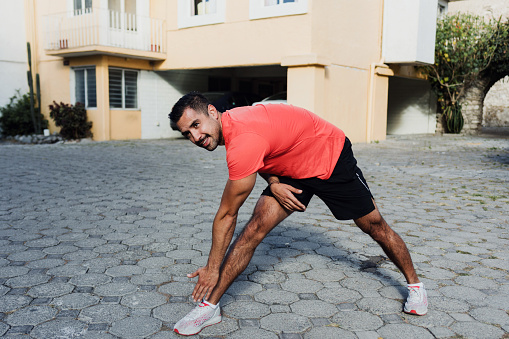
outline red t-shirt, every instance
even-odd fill
[[[268,104],[235,108],[222,114],[221,120],[227,155],[227,162],[230,180],[238,180],[257,172],[290,177],[296,179],[316,177],[320,179],[328,179],[331,175],[341,153],[345,139],[344,132],[330,123],[307,110],[290,105],[280,104]]]

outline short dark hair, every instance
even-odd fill
[[[168,116],[170,120],[171,129],[178,130],[176,125],[182,116],[184,112],[188,107],[200,113],[206,114],[208,110],[208,106],[210,103],[208,99],[196,90],[185,95],[178,100],[173,107],[171,112]]]

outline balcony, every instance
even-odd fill
[[[94,9],[49,15],[44,17],[46,33],[45,48],[48,55],[64,57],[72,57],[90,55],[109,55],[150,60],[166,60],[165,31],[165,24],[164,20],[104,9]]]

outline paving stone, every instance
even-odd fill
[[[9,329],[8,334],[9,335],[14,335],[18,334],[20,335],[29,334],[33,327],[34,326],[28,325],[24,325],[20,326],[14,326]]]
[[[149,317],[129,317],[114,322],[111,326],[110,333],[117,336],[125,338],[145,338],[157,332],[161,327],[162,323],[160,320]]]
[[[323,287],[322,283],[315,281],[307,279],[290,279],[285,282],[281,284],[281,285],[284,290],[296,293],[315,293],[322,289]]]
[[[64,277],[72,277],[78,275],[85,274],[83,273],[87,272],[87,268],[83,267],[84,266],[72,265],[67,264],[62,266],[49,269],[46,273],[51,276]]]
[[[455,333],[448,328],[444,327],[438,327],[434,326],[436,327],[430,327],[429,329],[432,334],[437,338],[453,338],[455,335]]]
[[[31,302],[32,299],[27,296],[21,295],[5,295],[0,297],[0,312],[11,312],[23,307],[27,305]]]
[[[345,312],[340,312],[333,316],[332,322],[336,324],[340,327],[347,330],[352,331],[365,331],[376,330],[382,326],[383,322],[380,317],[367,312],[361,311],[349,311]]]
[[[133,293],[137,291],[137,287],[135,285],[128,283],[118,283],[112,282],[114,283],[109,283],[98,286],[94,288],[94,293],[101,296],[122,296],[127,295]]]
[[[401,312],[403,307],[402,303],[391,299],[383,298],[363,298],[356,303],[360,309],[377,315],[384,314],[396,313]]]
[[[30,334],[33,337],[37,339],[51,339],[72,338],[79,337],[86,334],[87,329],[87,325],[81,321],[70,319],[56,319],[38,325],[34,327]]]
[[[64,265],[66,261],[59,259],[39,259],[41,260],[37,260],[28,262],[26,266],[32,268],[49,268],[47,269],[53,268]]]
[[[51,282],[49,283],[43,284],[32,287],[28,292],[29,295],[35,298],[54,297],[58,297],[71,292],[74,288],[74,286],[66,283],[55,283]]]
[[[10,291],[10,288],[6,287],[7,286],[0,285],[0,296],[2,296],[6,294]]]
[[[96,287],[94,286],[105,284],[111,281],[112,278],[104,274],[90,273],[85,273],[87,274],[82,274],[73,276],[68,282],[74,285],[79,286]]]
[[[123,305],[134,309],[141,308],[148,308],[152,309],[163,304],[167,301],[166,297],[161,294],[154,292],[138,292],[123,297],[121,303]]]
[[[28,273],[29,269],[26,267],[14,267],[8,266],[6,267],[0,267],[0,278],[10,278],[24,275]]]
[[[278,339],[277,335],[271,332],[262,329],[254,328],[241,328],[241,329],[234,332],[230,334],[225,338],[230,339],[243,339],[247,338],[266,339]]]
[[[286,277],[282,272],[276,271],[257,271],[250,275],[249,274],[249,279],[254,282],[261,284],[276,284],[284,282],[287,278]]]
[[[475,289],[470,287],[460,286],[445,286],[447,287],[440,288],[440,292],[445,296],[451,298],[465,301],[470,302],[481,301],[487,297],[487,295]]]
[[[439,297],[428,297],[429,303],[435,309],[446,312],[466,312],[471,308],[467,303],[463,301],[445,297],[441,296]]]
[[[10,327],[2,322],[0,322],[0,336],[2,336],[6,333],[9,328]]]
[[[227,291],[227,293],[233,296],[240,295],[251,295],[256,293],[262,290],[262,289],[261,285],[253,282],[245,281],[235,281],[230,287]]]
[[[294,261],[296,262],[290,262],[286,261],[284,262],[278,263],[274,265],[274,269],[281,272],[286,273],[300,273],[308,271],[312,269],[311,265],[301,262]]]
[[[138,285],[160,285],[169,281],[170,279],[169,275],[156,273],[152,274],[147,273],[140,275],[135,275],[130,278],[131,283]]]
[[[504,331],[494,326],[477,322],[459,322],[452,325],[451,329],[459,335],[468,338],[476,339],[495,338],[499,338],[504,335]]]
[[[148,258],[140,260],[137,265],[149,269],[155,268],[159,269],[163,269],[171,266],[175,264],[175,263],[174,259],[170,258],[162,257],[150,257],[152,258]]]
[[[335,281],[339,281],[345,277],[344,273],[340,271],[328,269],[313,269],[304,273],[307,278],[321,282]]]
[[[266,305],[258,302],[246,301],[235,301],[225,306],[222,310],[224,315],[238,319],[247,318],[260,318],[270,313],[270,308]]]
[[[351,332],[347,331],[347,330],[335,327],[318,327],[312,329],[308,332],[304,334],[304,339],[317,339],[334,338],[357,339],[357,336]]]
[[[501,295],[489,296],[484,300],[484,304],[489,306],[493,308],[497,308],[505,311],[509,311],[509,295],[505,295],[503,294]]]
[[[294,303],[290,306],[292,311],[298,314],[306,316],[311,318],[316,317],[325,317],[327,318],[332,316],[338,312],[338,309],[332,304],[319,300],[301,300]]]
[[[91,295],[87,293],[74,293],[66,295],[61,297],[55,298],[52,303],[59,308],[64,310],[69,309],[80,309],[88,307],[99,303],[100,298],[96,296]]]
[[[172,282],[167,284],[160,286],[158,290],[162,293],[167,294],[174,296],[187,296],[191,295],[191,294],[194,289],[195,285],[194,283],[182,282]]]
[[[85,308],[80,312],[79,319],[87,323],[111,323],[115,321],[120,320],[128,316],[129,309],[126,307],[121,305],[115,304],[100,304]]]
[[[44,237],[42,238],[33,240],[25,243],[25,246],[35,248],[43,248],[57,245],[59,242],[57,239],[49,237]]]
[[[195,306],[195,305],[188,303],[168,303],[170,304],[165,304],[158,307],[153,310],[153,316],[163,321],[168,323],[175,324],[179,320],[189,313]]]
[[[509,325],[509,316],[507,312],[502,310],[487,307],[478,308],[474,309],[469,312],[472,317],[481,322],[486,323],[498,325]]]
[[[8,279],[5,283],[7,286],[13,287],[11,288],[30,287],[35,286],[41,284],[47,283],[50,279],[50,277],[46,275],[40,274],[28,274],[24,275],[13,278]],[[1,286],[0,289],[1,291]]]
[[[430,307],[426,316],[414,316],[405,314],[404,318],[408,323],[422,327],[427,328],[431,328],[437,326],[449,327],[454,321],[453,317],[444,312],[435,310],[435,309]]]
[[[37,250],[26,250],[28,251],[24,251],[11,254],[7,257],[8,260],[15,261],[28,261],[41,259],[45,257],[46,255],[43,251]]]
[[[426,329],[408,324],[388,324],[377,330],[381,337],[385,338],[398,339],[417,338],[421,339],[429,338],[433,338],[433,335]]]
[[[118,253],[126,250],[128,247],[127,245],[117,244],[103,244],[105,245],[98,246],[93,249],[93,251],[99,253],[103,254],[110,253]]]
[[[141,267],[133,265],[122,265],[113,267],[107,269],[105,273],[108,275],[115,277],[120,277],[136,275],[141,274],[143,273],[144,269]]]
[[[57,310],[49,306],[28,306],[12,313],[8,315],[4,322],[12,326],[35,325],[53,319],[57,313]]]
[[[361,294],[356,291],[343,288],[324,288],[316,293],[318,297],[322,300],[326,302],[332,302],[337,304],[342,303],[351,303],[356,301],[362,298]]]
[[[256,301],[270,305],[288,305],[299,300],[298,294],[292,292],[270,289],[272,290],[265,290],[255,294],[254,298]]]
[[[309,322],[308,318],[300,315],[288,313],[276,313],[264,317],[260,320],[261,328],[278,333],[282,332],[295,333],[299,333],[303,332],[307,330],[311,327],[311,323]]]

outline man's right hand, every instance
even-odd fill
[[[197,282],[192,295],[194,301],[196,302],[203,299],[203,298],[207,299],[210,295],[213,289],[216,285],[218,281],[219,277],[219,270],[210,269],[206,266],[200,268],[191,274],[187,274],[187,277],[192,278],[199,276],[198,282]]]
[[[270,185],[271,191],[278,202],[282,206],[286,209],[290,211],[305,211],[306,207],[295,197],[294,193],[298,194],[302,193],[302,190],[296,188],[290,185],[285,184],[281,183],[274,183]]]

